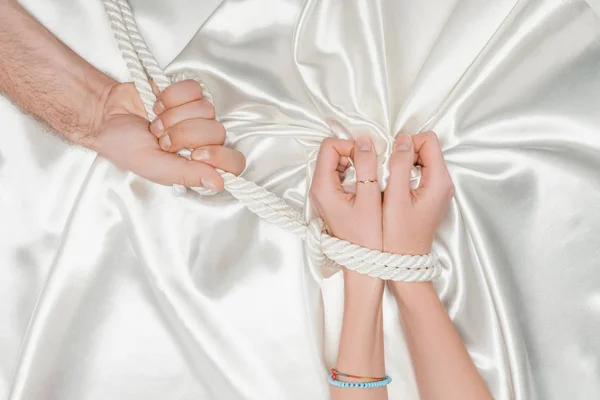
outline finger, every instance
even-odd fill
[[[224,126],[219,122],[214,120],[200,119],[191,119],[180,122],[169,129],[165,133],[159,140],[160,147],[165,151],[176,152],[182,149],[187,148],[193,149],[209,145],[223,145],[226,137],[226,132]]]
[[[414,147],[411,135],[400,134],[396,139],[394,145],[394,150],[390,157],[389,162],[390,174],[387,186],[385,190],[384,201],[394,204],[411,204],[410,179],[411,171],[414,165]]]
[[[350,158],[346,156],[342,156],[339,161],[339,166],[347,169],[347,168],[351,166],[351,162]]]
[[[191,155],[192,160],[201,161],[216,168],[218,168],[236,175],[241,174],[245,168],[246,164],[245,156],[239,151],[220,145],[213,145],[211,146],[206,146],[195,149]]]
[[[436,181],[442,174],[445,168],[445,163],[440,145],[437,136],[434,132],[425,132],[413,136],[414,148],[414,162],[422,166],[422,176],[420,188],[423,188],[429,184],[434,184]]]
[[[198,82],[191,80],[186,80],[172,84],[162,91],[159,95],[154,107],[155,114],[159,115],[167,109],[197,100],[201,100],[203,97],[202,88]]]
[[[167,130],[178,123],[188,119],[198,118],[211,119],[215,119],[215,110],[213,104],[206,100],[196,100],[185,104],[168,109],[158,116],[150,125],[150,130],[156,137],[161,137],[164,133]]]
[[[157,99],[160,95],[160,90],[156,84],[153,79],[149,79],[149,82],[151,86],[152,91]]]
[[[218,191],[222,190],[224,185],[223,181],[219,173],[212,167],[207,164],[197,161],[188,160],[183,157],[156,149],[151,149],[150,156],[140,158],[147,164],[143,166],[144,170],[149,171],[147,178],[155,182],[165,185],[179,184],[188,187],[199,187],[199,186]]]
[[[372,141],[367,137],[360,137],[356,142],[354,148],[354,155],[353,159],[357,177],[356,198],[356,204],[370,208],[381,206],[381,194],[379,185],[377,181],[377,158]]]
[[[336,170],[340,173],[344,173],[348,168],[349,167],[340,164],[340,166],[339,164]]]
[[[414,148],[415,156],[414,161],[421,166],[422,177],[417,193],[427,193],[431,189],[435,192],[450,190],[452,183],[450,177],[437,136],[434,132],[426,132],[413,136]]]
[[[339,161],[338,165],[337,170],[339,173],[344,173],[351,165],[350,157],[342,156]]]
[[[334,138],[327,138],[322,142],[317,159],[312,184],[312,191],[316,190],[320,194],[329,193],[342,190],[339,173],[337,170],[341,159],[350,157],[354,145],[353,141]]]

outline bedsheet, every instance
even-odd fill
[[[203,78],[214,97],[218,115],[228,130],[228,143],[248,156],[245,177],[260,183],[300,210],[308,210],[306,196],[316,149],[325,136],[349,138],[366,133],[372,136],[383,164],[394,135],[432,129],[438,133],[457,192],[434,244],[446,270],[435,285],[495,399],[535,400],[596,399],[600,397],[600,10],[597,1],[557,0],[230,0],[190,1],[131,0],[131,4],[144,36],[168,73],[191,72]],[[341,274],[323,280],[308,264],[301,241],[262,221],[225,193],[205,198],[192,193],[175,198],[170,189],[147,182],[87,150],[69,145],[15,108],[6,98],[0,98],[3,132],[0,136],[0,398],[15,400],[159,399],[324,400],[329,396],[325,373],[335,362],[343,299]],[[129,79],[99,0],[21,1],[33,15],[91,63],[120,80]],[[386,357],[391,399],[418,399],[414,377],[393,301],[387,293],[384,300]]]

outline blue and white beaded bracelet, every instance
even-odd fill
[[[386,376],[381,380],[377,381],[363,382],[347,382],[341,381],[334,379],[331,373],[328,378],[329,383],[334,386],[342,388],[363,388],[365,389],[382,387],[386,386],[391,383],[392,379],[388,376]]]

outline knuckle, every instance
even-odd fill
[[[176,182],[178,184],[186,187],[190,187],[190,183],[188,178],[186,174],[182,172],[180,174],[179,172]]]
[[[172,126],[173,126],[175,122],[174,120],[175,116],[174,114],[174,110],[167,110],[161,114],[159,118],[160,118],[162,122],[165,129],[167,129]]]
[[[190,108],[189,112],[186,114],[190,114],[190,117],[187,119],[198,117],[204,114],[205,114],[205,107],[203,103],[203,100],[196,100],[188,104]]]
[[[179,120],[185,120],[198,118],[203,119],[210,119],[210,108],[206,105],[204,100],[196,100],[186,105],[181,106],[181,113],[179,116]]]
[[[235,159],[237,160],[236,164],[235,173],[237,175],[241,174],[245,169],[246,167],[246,159],[244,155],[240,152],[239,151],[235,151]]]
[[[173,97],[173,93],[177,93],[178,83],[174,83],[166,88],[161,92],[160,93],[158,97],[164,104],[167,108],[169,107],[171,102],[171,98]]]
[[[200,84],[194,80],[190,79],[185,80],[180,82],[181,86],[181,89],[184,90],[188,91],[196,98],[201,98],[202,96],[202,88]]]
[[[447,200],[453,197],[455,190],[454,185],[452,181],[449,176],[446,176],[440,181],[437,192],[441,198]]]
[[[210,165],[227,171],[235,175],[241,174],[245,168],[245,157],[240,152],[226,148],[222,146],[212,146],[209,151],[209,155]]]
[[[328,137],[324,139],[321,144],[321,147],[331,147],[333,146],[335,142],[335,138],[329,137]]]
[[[425,142],[434,143],[439,144],[439,142],[437,134],[433,131],[429,131],[419,134],[421,136],[425,139]]]
[[[310,192],[309,190],[309,197],[311,204],[312,202],[312,207],[315,211],[317,215],[321,215],[321,208],[322,206],[320,197],[315,192],[311,190]]]
[[[185,135],[185,133],[188,129],[186,123],[180,123],[172,126],[167,129],[166,133],[171,137],[172,141],[176,141],[180,139],[181,136]]]
[[[318,179],[314,179],[311,188],[310,192],[316,199],[320,199],[321,198],[324,191],[324,184]]]
[[[180,122],[185,120],[184,118],[185,112],[179,108],[172,108],[162,113],[160,117],[163,123],[165,129],[168,129],[176,125]]]
[[[206,116],[207,119],[213,119],[216,117],[216,113],[215,108],[213,104],[207,100],[201,100],[202,114]]]
[[[184,102],[188,102],[192,99],[202,99],[202,88],[199,83],[193,80],[184,80],[173,84],[168,87],[161,93],[160,97],[162,101],[167,103],[171,107],[175,106],[182,102],[182,98],[185,99]]]
[[[334,147],[335,139],[330,137],[326,137],[321,143],[319,147],[319,151],[318,153],[319,155],[328,153],[327,152],[327,150]]]
[[[215,138],[220,144],[224,144],[226,137],[226,130],[223,124],[217,121],[215,121],[213,125],[214,125],[213,130],[214,130]]]
[[[179,123],[168,129],[166,133],[168,134],[171,140],[171,151],[178,151],[186,145],[187,139],[189,129],[185,123]]]
[[[400,154],[396,153],[394,153],[389,157],[389,162],[390,172],[393,173],[393,171],[398,169],[402,167],[403,164],[405,164],[403,158]]]
[[[378,170],[376,159],[372,159],[361,157],[356,157],[355,164],[355,169],[357,177],[362,180],[367,179],[372,179],[377,178],[377,168]]]
[[[179,170],[177,175],[177,179],[176,183],[186,187],[192,187],[199,186],[202,178],[206,171],[198,169],[196,163],[185,158],[181,157],[181,160],[179,166]]]

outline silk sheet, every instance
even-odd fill
[[[316,148],[325,136],[352,137],[366,133],[373,136],[383,165],[393,134],[437,130],[457,192],[434,245],[447,269],[436,287],[496,399],[595,399],[600,397],[600,9],[596,0],[424,0],[232,0],[188,1],[132,0],[132,6],[145,38],[168,73],[191,71],[202,77],[214,95],[218,114],[228,129],[229,143],[247,155],[246,177],[267,187],[299,209],[308,208],[305,200]],[[0,398],[15,400],[159,399],[327,400],[326,373],[335,360],[343,297],[341,276],[321,281],[319,271],[309,268],[300,240],[263,222],[225,194],[206,199],[191,193],[182,198],[116,167],[90,151],[67,144],[0,97],[3,131],[0,135]],[[121,81],[129,79],[100,2],[83,0],[23,1],[23,5],[81,56]],[[390,387],[390,399],[418,399],[414,378],[392,298],[385,296],[386,362],[394,381]]]

